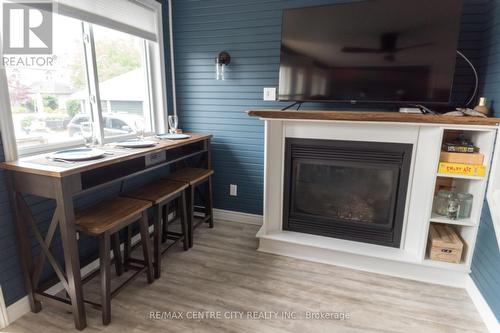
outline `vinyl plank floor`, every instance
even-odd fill
[[[418,282],[371,273],[257,252],[258,243],[255,237],[258,227],[230,222],[219,222],[213,230],[202,226],[196,231],[194,247],[185,253],[180,246],[175,246],[163,259],[162,277],[151,285],[146,284],[145,277],[140,277],[118,295],[112,302],[112,323],[106,327],[101,325],[100,311],[87,307],[88,327],[84,332],[138,332],[304,332],[340,332],[344,333],[365,332],[487,332],[472,302],[464,290]],[[29,313],[1,332],[74,332],[71,314],[47,306],[38,314]],[[325,314],[342,313],[350,317],[344,320],[319,318],[314,319],[306,318],[306,313]],[[84,288],[85,296],[98,300],[98,278]],[[221,319],[209,319],[191,318],[195,315],[221,315]],[[152,318],[151,313],[158,313],[160,317]],[[259,319],[265,312],[270,317]],[[296,318],[284,318],[285,314]],[[236,318],[223,318],[231,315]]]

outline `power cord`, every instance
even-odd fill
[[[467,107],[472,103],[476,96],[478,89],[479,84],[479,80],[476,68],[475,67],[472,63],[463,53],[458,50],[456,52],[469,64],[474,74],[475,78],[475,87],[472,95],[465,105]]]

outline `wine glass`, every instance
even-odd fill
[[[144,122],[140,120],[138,120],[134,122],[135,131],[137,135],[137,137],[141,140],[145,139],[144,138],[145,130],[144,126]]]
[[[80,130],[81,134],[85,141],[85,145],[88,146],[92,145],[94,142],[94,124],[91,122],[82,122],[80,125]]]
[[[169,131],[172,134],[177,133],[178,122],[178,118],[177,115],[170,115],[169,117],[168,115]]]

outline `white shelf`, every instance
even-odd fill
[[[471,218],[453,220],[448,218],[444,216],[439,215],[433,212],[430,221],[436,223],[449,224],[453,225],[468,226],[472,226],[470,227],[477,226]]]
[[[441,261],[433,260],[426,258],[423,260],[423,264],[427,266],[445,269],[452,270],[460,271],[464,271],[468,272],[470,270],[466,263],[462,262],[458,263],[452,263]]]
[[[481,180],[485,179],[485,177],[479,176],[467,176],[463,175],[447,174],[439,173],[438,172],[437,177],[454,178],[458,179],[477,180]]]

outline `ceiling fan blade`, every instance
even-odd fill
[[[419,48],[428,46],[435,45],[435,43],[430,43],[431,42],[427,43],[417,44],[414,45],[398,48],[393,52],[398,52],[411,49]]]
[[[341,52],[348,53],[380,53],[380,49],[371,48],[355,47],[345,47],[341,49]]]

